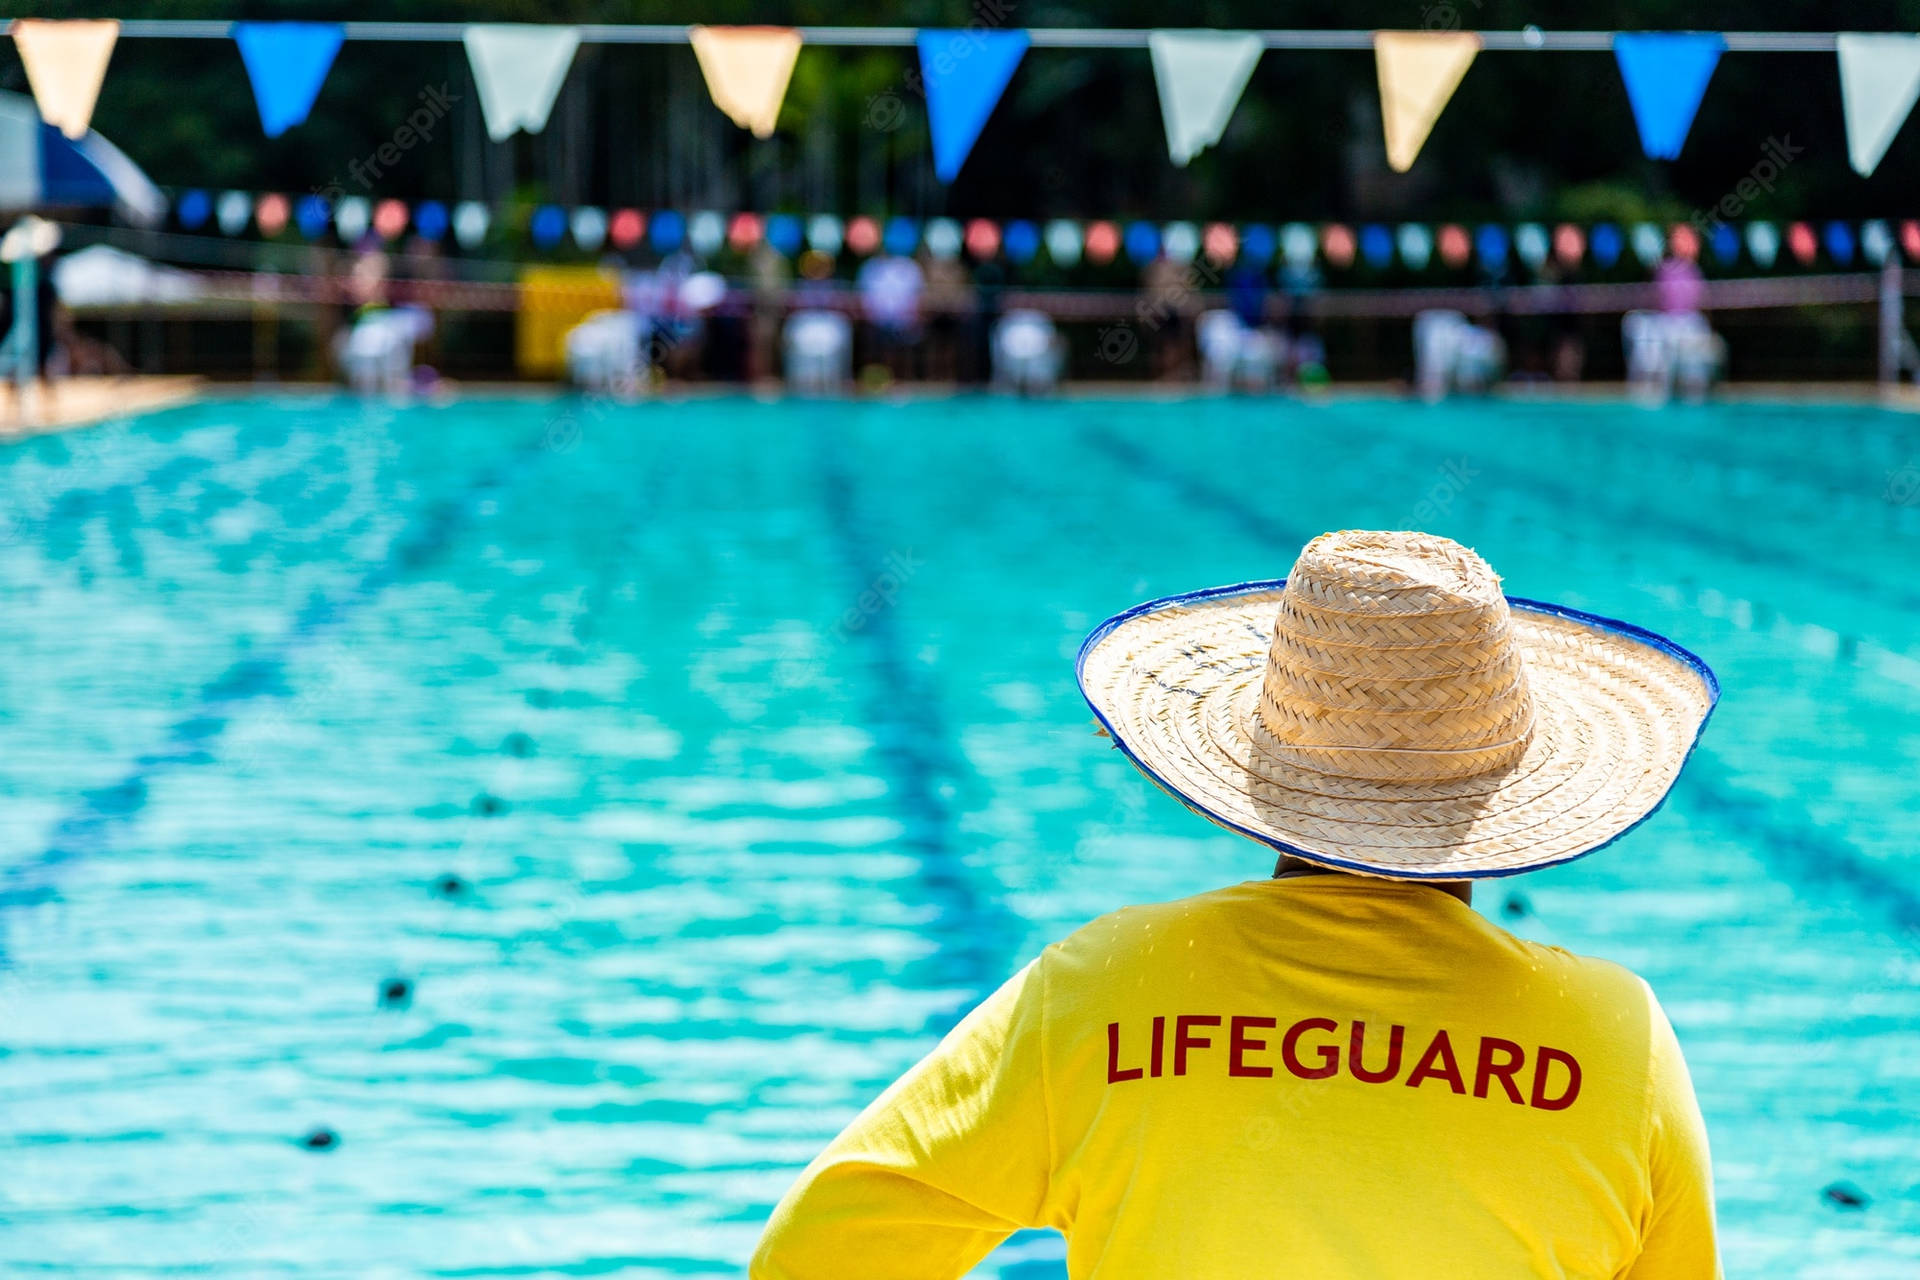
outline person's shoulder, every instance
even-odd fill
[[[1535,971],[1547,976],[1560,989],[1581,999],[1596,1009],[1605,1009],[1616,1013],[1657,1011],[1658,1003],[1648,983],[1634,971],[1617,962],[1571,951],[1561,947],[1516,937],[1512,940],[1522,951]]]
[[[1126,906],[1092,920],[1047,949],[1057,963],[1076,960],[1104,962],[1110,958],[1137,955],[1145,949],[1165,943],[1170,939],[1202,933],[1210,923],[1235,912],[1246,897],[1244,886],[1233,885],[1174,900]]]

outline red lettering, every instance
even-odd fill
[[[1572,1055],[1554,1048],[1543,1046],[1537,1050],[1534,1078],[1530,1101],[1534,1108],[1549,1110],[1561,1110],[1570,1106],[1579,1094],[1582,1078],[1581,1066]],[[1550,1065],[1558,1061],[1568,1069],[1568,1081],[1565,1091],[1554,1099],[1547,1096],[1547,1083]]]
[[[1406,1084],[1415,1088],[1428,1078],[1441,1078],[1446,1080],[1454,1094],[1464,1094],[1465,1088],[1447,1033],[1444,1029],[1438,1031],[1410,1074]]]
[[[1377,1072],[1364,1067],[1364,1038],[1366,1027],[1364,1022],[1356,1021],[1352,1026],[1348,1064],[1350,1073],[1358,1080],[1369,1083],[1383,1083],[1391,1080],[1398,1074],[1402,1059],[1404,1028],[1399,1024],[1390,1025],[1387,1066]]]
[[[1497,1079],[1511,1102],[1519,1105],[1524,1101],[1513,1079],[1524,1063],[1524,1050],[1514,1042],[1492,1037],[1482,1037],[1476,1067],[1473,1093],[1476,1098],[1487,1098],[1490,1080]],[[1497,1050],[1505,1060],[1499,1063],[1493,1061]]]
[[[1114,1083],[1140,1079],[1144,1072],[1138,1067],[1121,1070],[1118,1065],[1120,1038],[1120,1025],[1116,1022],[1108,1024],[1107,1030],[1108,1050],[1108,1083]]]
[[[1162,1073],[1165,1021],[1164,1016],[1155,1016],[1152,1021],[1152,1027],[1150,1061],[1150,1075],[1155,1078],[1161,1077]]]
[[[1196,1026],[1209,1027],[1221,1025],[1221,1017],[1209,1015],[1177,1015],[1175,1022],[1174,1051],[1174,1076],[1185,1076],[1188,1050],[1211,1047],[1211,1038],[1189,1035],[1189,1029]]]
[[[1271,1077],[1274,1073],[1271,1067],[1245,1065],[1245,1053],[1262,1051],[1268,1047],[1268,1042],[1263,1038],[1256,1039],[1246,1033],[1253,1029],[1271,1029],[1278,1025],[1276,1019],[1265,1017],[1236,1016],[1231,1019],[1229,1076],[1238,1077]]]
[[[1339,1052],[1337,1046],[1331,1044],[1316,1046],[1323,1065],[1309,1068],[1300,1061],[1297,1052],[1300,1038],[1307,1030],[1337,1031],[1337,1022],[1324,1018],[1310,1018],[1299,1021],[1289,1027],[1283,1038],[1281,1048],[1283,1060],[1289,1072],[1302,1079],[1324,1079],[1335,1074],[1339,1067]]]

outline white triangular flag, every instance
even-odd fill
[[[1265,47],[1260,37],[1250,33],[1194,30],[1180,31],[1151,31],[1148,41],[1172,163],[1183,167],[1195,154],[1219,141]]]
[[[40,115],[70,138],[79,139],[89,131],[90,120],[119,31],[118,20],[62,20],[18,19],[11,23],[12,34]]]
[[[1879,163],[1920,96],[1920,35],[1840,33],[1836,40],[1846,130],[1852,167],[1863,176],[1870,176]]]
[[[577,27],[530,24],[477,24],[466,27],[463,36],[490,139],[502,142],[520,128],[535,134],[542,130],[575,55],[582,34]]]

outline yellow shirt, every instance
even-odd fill
[[[1332,1280],[1552,1277],[1704,1280],[1718,1273],[1706,1134],[1677,1042],[1650,989],[1626,969],[1515,938],[1432,885],[1315,875],[1243,884],[1174,903],[1130,908],[1100,919],[1047,950],[981,1005],[850,1125],[805,1172],[774,1212],[751,1266],[755,1280],[958,1278],[1016,1228],[1048,1226],[1065,1233],[1072,1278],[1239,1280],[1280,1275]]]

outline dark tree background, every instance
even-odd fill
[[[1484,53],[1473,67],[1409,176],[1385,169],[1371,53],[1269,52],[1262,60],[1223,142],[1181,171],[1167,160],[1152,72],[1145,51],[1030,50],[959,180],[949,190],[934,181],[911,50],[804,49],[775,139],[756,143],[711,107],[689,46],[584,46],[542,136],[487,142],[460,45],[351,42],[344,47],[307,124],[274,141],[263,138],[237,51],[229,41],[124,39],[115,52],[94,122],[163,185],[432,197],[919,214],[1258,219],[1682,218],[1717,201],[1757,164],[1770,137],[1805,149],[1747,216],[1769,218],[1915,215],[1920,126],[1906,128],[1871,181],[1848,168],[1835,59],[1821,54],[1728,54],[1716,72],[1682,158],[1671,165],[1643,159],[1617,68],[1606,53]],[[1324,0],[1280,6],[1243,0],[1111,0],[1107,4],[715,0],[391,0],[357,7],[297,0],[128,0],[123,5],[22,4],[14,16],[156,18],[350,19],[1040,26],[1348,27],[1516,29],[1530,21],[1548,29],[1920,30],[1920,3],[1855,0],[1844,7],[1816,2],[1532,5],[1495,0]],[[460,100],[446,130],[364,188],[348,167],[391,138],[426,88],[444,83]],[[0,54],[0,86],[25,92],[25,77],[9,42]]]

